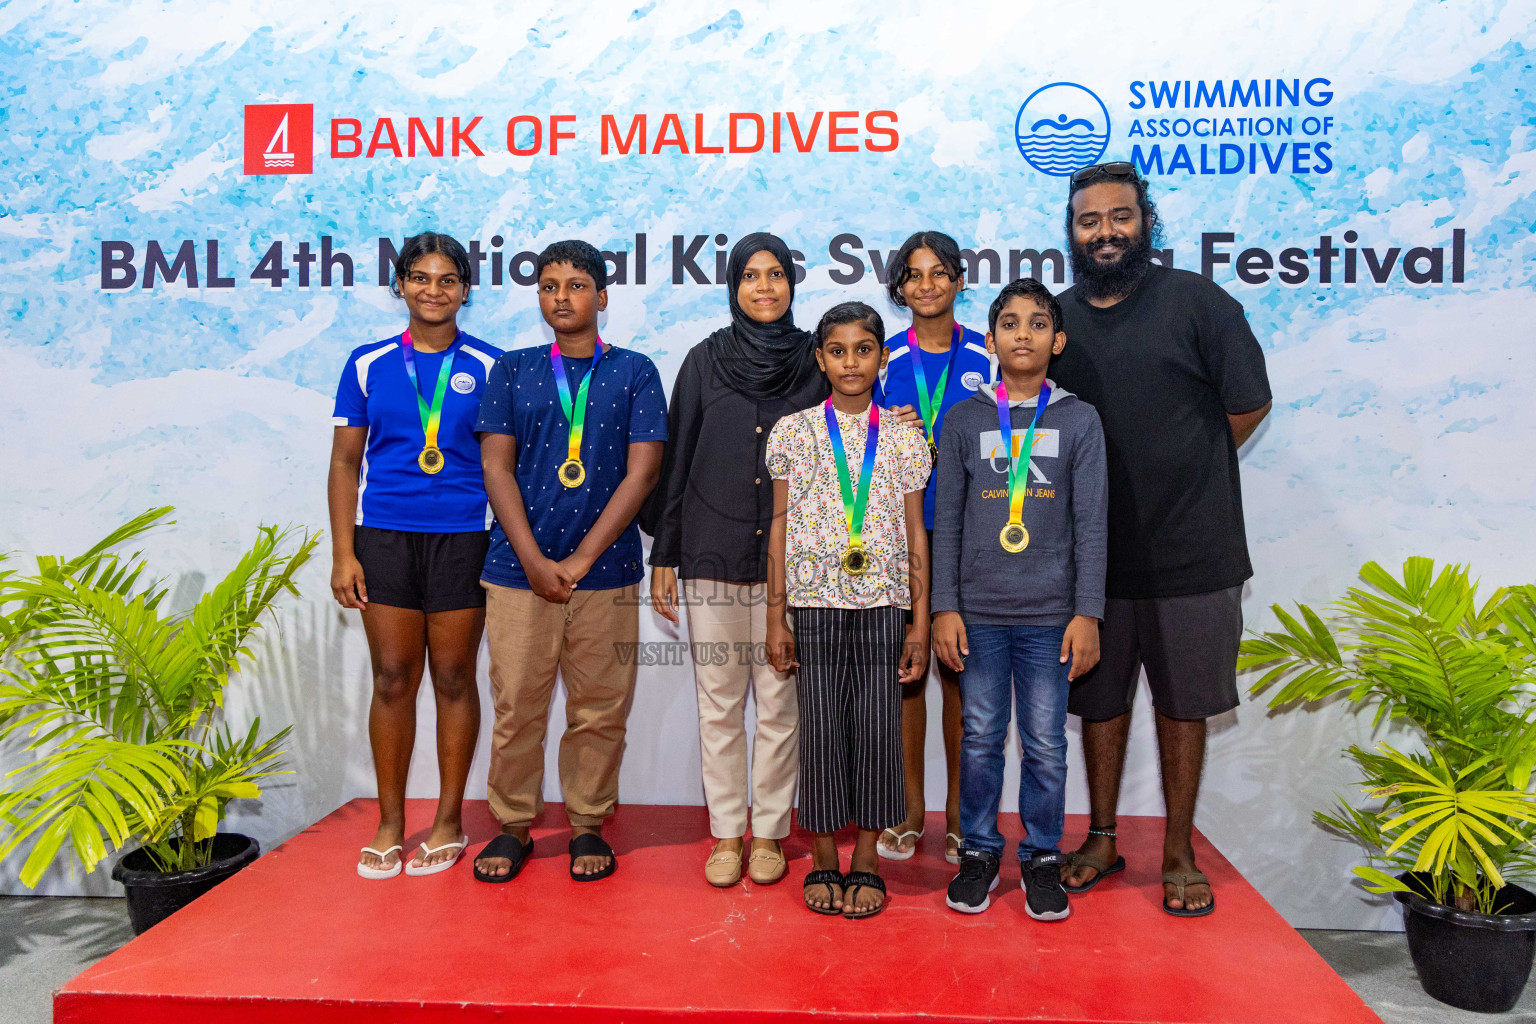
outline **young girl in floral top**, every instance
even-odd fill
[[[882,830],[903,821],[906,813],[901,738],[901,685],[926,674],[929,654],[928,554],[922,501],[932,461],[922,432],[872,403],[873,391],[888,354],[882,318],[866,304],[851,301],[831,308],[816,328],[817,361],[833,387],[827,402],[785,417],[774,426],[767,447],[767,464],[774,481],[774,515],[768,562],[768,657],[780,673],[797,667],[800,720],[799,821],[813,834],[813,868],[804,882],[806,906],[819,913],[865,918],[883,910],[886,890],[878,871],[877,839]],[[859,827],[848,874],[842,874],[833,832],[852,821]]]

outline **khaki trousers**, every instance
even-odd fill
[[[566,685],[566,728],[561,739],[558,765],[568,818],[573,826],[599,827],[612,812],[618,796],[618,776],[636,677],[638,629],[638,585],[617,589],[574,592],[568,605],[550,603],[528,590],[487,584],[486,628],[495,714],[488,785],[490,808],[502,825],[525,826],[543,811],[544,742],[557,669]]]
[[[795,675],[778,673],[766,661],[766,584],[741,585],[709,580],[684,580],[682,585],[692,646],[699,712],[703,783],[714,838],[739,838],[748,832],[748,799],[750,793],[752,834],[757,838],[782,839],[790,833],[790,816],[798,780],[798,706]],[[755,692],[756,722],[749,789],[747,743],[743,716],[749,687]]]

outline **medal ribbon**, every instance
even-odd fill
[[[579,463],[590,382],[605,349],[599,337],[596,344],[592,363],[580,383],[573,403],[569,381],[561,354],[558,340],[552,344],[551,358],[557,390],[562,409],[569,423],[568,460]]]
[[[916,339],[915,328],[909,328],[907,334],[907,348],[911,362],[921,414],[928,440],[931,444],[936,444],[937,417],[942,410],[949,372],[953,367],[965,330],[956,323],[948,361],[933,390],[928,389],[920,348]]]
[[[411,381],[418,403],[418,409],[425,437],[425,448],[436,448],[441,423],[443,402],[452,373],[453,361],[452,355],[447,349],[442,361],[430,406],[422,396],[415,362],[414,345],[408,329],[402,333],[402,349],[406,371]],[[455,338],[454,345],[463,336],[461,331]]]
[[[1022,510],[1027,489],[1029,470],[1036,429],[1049,402],[1052,390],[1048,383],[1042,384],[1033,418],[1023,440],[1021,459],[1013,456],[1011,415],[1006,384],[1000,379],[996,391],[996,398],[1001,434],[1009,460],[1008,489],[1009,513],[1009,523],[1022,524]]]
[[[846,521],[848,525],[850,546],[862,547],[862,528],[872,479],[879,432],[879,408],[872,402],[869,410],[866,442],[856,491],[852,483],[842,434],[830,396],[823,405],[840,486]]]

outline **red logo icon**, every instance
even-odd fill
[[[312,174],[313,150],[313,104],[274,104],[269,105],[246,105],[244,120],[244,173],[248,175],[269,174]]]

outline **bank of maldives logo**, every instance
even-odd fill
[[[269,174],[312,174],[313,150],[313,104],[276,104],[271,105],[246,105],[244,121],[244,171],[246,175]]]
[[[1107,108],[1093,92],[1075,83],[1059,82],[1041,87],[1029,96],[1019,110],[1016,120],[1016,140],[1020,153],[1031,166],[1048,175],[1065,176],[1098,160],[1106,150],[1110,132],[1110,122]]]

